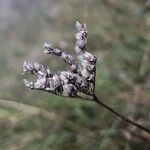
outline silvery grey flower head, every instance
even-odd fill
[[[63,87],[63,94],[64,96],[75,97],[77,96],[77,91],[76,87],[72,84],[64,84]]]
[[[45,67],[37,62],[32,63],[28,61],[25,61],[23,65],[23,71],[26,72],[30,73],[36,76],[38,78],[37,79],[35,83],[27,81],[28,80],[24,79],[24,84],[25,84],[27,88],[46,91],[54,94],[59,95],[71,97],[77,97],[79,93],[83,93],[91,96],[95,94],[94,92],[95,86],[96,60],[97,58],[92,54],[88,52],[86,47],[87,43],[87,31],[86,24],[82,24],[77,21],[75,27],[76,25],[76,32],[75,36],[76,40],[75,46],[75,50],[78,60],[78,61],[71,55],[60,49],[56,48],[55,48],[50,44],[45,43],[43,47],[45,48],[44,53],[47,54],[51,54],[56,56],[64,62],[68,64],[69,66],[67,70],[56,73],[52,73],[50,69]]]
[[[34,88],[33,82],[30,82],[25,79],[23,79],[23,81],[26,86],[27,87],[31,89],[35,89]]]
[[[32,63],[25,61],[23,65],[23,71],[26,72],[32,72],[34,69],[34,67]]]
[[[61,50],[56,48],[55,50],[52,46],[52,45],[45,43],[43,47],[45,48],[44,53],[49,54],[53,54],[59,56],[61,55],[62,51]]]

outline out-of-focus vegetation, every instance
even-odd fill
[[[23,77],[21,75],[23,61],[27,58],[33,61],[37,60],[42,63],[49,65],[53,71],[61,70],[66,67],[56,59],[58,58],[51,56],[44,56],[42,46],[44,42],[52,42],[58,47],[68,51],[70,53],[74,53],[74,34],[75,30],[74,25],[76,20],[87,23],[88,29],[88,50],[98,55],[97,70],[96,91],[99,97],[107,104],[111,106],[116,110],[127,116],[146,127],[150,128],[150,49],[150,16],[150,0],[61,0],[0,0],[0,94],[0,98],[5,99],[0,101],[0,150],[14,150],[18,149],[33,150],[44,150],[48,149],[57,150],[74,150],[78,149],[85,150],[118,150],[122,149],[129,150],[144,150],[150,148],[150,135],[133,127],[125,123],[104,109],[91,102],[85,102],[77,100],[73,100],[51,95],[47,93],[36,91],[27,91],[22,82]],[[27,104],[22,106],[20,103]]]

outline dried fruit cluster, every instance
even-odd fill
[[[27,81],[28,80],[24,79],[24,82],[27,87],[31,89],[42,90],[53,93],[59,95],[67,96],[72,97],[76,97],[79,91],[80,92],[81,92],[88,95],[94,95],[95,83],[96,63],[97,58],[95,56],[88,52],[86,47],[87,43],[87,32],[86,25],[82,24],[77,21],[76,24],[76,30],[75,39],[76,37],[75,50],[77,55],[78,61],[76,61],[74,57],[65,53],[65,52],[59,49],[51,47],[53,46],[45,43],[44,46],[45,50],[44,53],[48,54],[52,54],[57,56],[65,62],[70,66],[68,70],[66,71],[62,71],[58,73],[52,73],[49,68],[45,68],[42,64],[41,66],[37,61],[33,63],[25,61],[23,66],[23,70],[24,72],[28,72],[37,76],[37,79],[35,83]]]

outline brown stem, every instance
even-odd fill
[[[146,132],[150,134],[150,130],[145,127],[144,127],[141,125],[137,123],[132,120],[131,120],[128,118],[127,118],[114,110],[114,109],[109,106],[105,104],[101,101],[100,102],[99,98],[96,96],[95,95],[93,100],[100,105],[114,114],[126,122],[133,125],[134,126],[135,126],[140,129],[145,131]]]

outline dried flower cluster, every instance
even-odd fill
[[[24,79],[24,83],[28,88],[36,90],[41,90],[49,92],[58,95],[66,96],[71,97],[77,97],[81,99],[85,97],[82,97],[77,94],[79,93],[84,93],[84,94],[92,96],[94,102],[95,100],[95,102],[111,112],[126,122],[133,125],[134,126],[147,132],[148,133],[150,133],[150,130],[141,125],[126,117],[117,112],[113,109],[99,100],[95,93],[95,89],[96,67],[96,62],[97,58],[95,56],[88,52],[86,47],[87,43],[87,32],[86,25],[78,22],[76,22],[76,28],[77,32],[75,35],[76,41],[75,46],[75,50],[77,55],[78,61],[76,61],[74,57],[65,53],[65,52],[59,49],[51,47],[53,46],[45,43],[44,46],[45,50],[44,53],[48,54],[52,54],[57,56],[65,62],[70,66],[68,70],[66,71],[62,71],[58,73],[52,73],[49,68],[47,68],[37,62],[32,63],[27,61],[24,62],[23,66],[23,70],[24,72],[28,72],[38,77],[35,83],[27,81],[28,80]],[[90,99],[86,98],[86,100],[92,100]]]
[[[57,56],[65,62],[70,66],[68,70],[66,71],[62,71],[58,73],[52,73],[49,68],[46,68],[42,65],[41,65],[37,62],[32,63],[27,61],[24,62],[23,66],[23,70],[24,72],[28,72],[32,74],[37,76],[37,79],[35,83],[27,81],[28,80],[24,79],[24,83],[27,87],[31,89],[42,90],[53,93],[59,95],[67,96],[72,97],[76,97],[78,92],[81,92],[88,95],[94,95],[95,83],[95,72],[96,62],[97,58],[86,50],[87,40],[87,32],[86,25],[82,24],[77,21],[76,24],[76,28],[77,32],[75,35],[76,40],[75,47],[76,55],[77,53],[78,63],[73,56],[67,54],[63,51],[59,49],[52,47],[52,45],[45,43],[44,45],[44,49],[45,49],[44,53],[48,54],[52,54]]]

